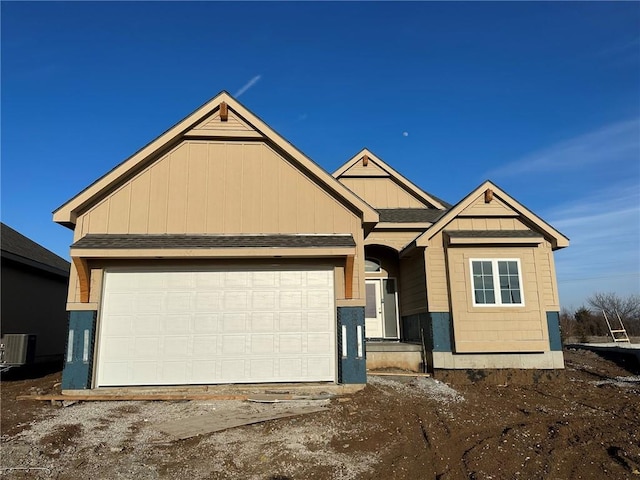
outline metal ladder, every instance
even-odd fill
[[[616,309],[615,311],[619,324],[619,328],[613,330],[605,310],[602,310],[604,317],[611,335],[614,342],[623,342],[630,343],[630,340],[628,336],[625,328],[619,314]]]

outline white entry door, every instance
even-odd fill
[[[336,377],[336,344],[333,269],[328,269],[183,271],[105,271],[102,305],[100,314],[96,379],[97,386],[154,385],[315,381],[334,381]]]
[[[368,279],[365,281],[366,293],[365,322],[365,328],[366,338],[383,338],[383,317],[381,279]]]

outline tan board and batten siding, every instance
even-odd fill
[[[381,177],[354,178],[352,177],[341,177],[340,181],[351,190],[366,201],[375,208],[385,209],[394,208],[427,208],[428,206],[395,182],[391,178]]]
[[[358,246],[354,265],[353,298],[357,303],[364,288],[364,279],[358,278],[364,253],[361,219],[326,191],[315,183],[263,141],[235,141],[185,140],[125,182],[96,205],[79,215],[74,234],[74,242],[88,234],[251,234],[321,234],[345,233],[352,234]],[[76,271],[72,268],[71,281],[75,288],[70,288],[69,304],[79,302],[79,289]],[[344,280],[336,284],[338,301],[344,298]],[[99,289],[91,288],[92,302],[99,300],[94,296]]]
[[[458,353],[485,352],[524,352],[545,351],[549,350],[549,337],[546,316],[546,311],[559,311],[559,306],[554,263],[551,243],[546,238],[535,245],[482,245],[446,246],[445,231],[471,230],[476,231],[495,230],[508,231],[527,230],[531,228],[519,214],[499,199],[486,203],[481,197],[462,211],[429,240],[425,253],[427,280],[427,291],[429,310],[435,312],[452,311],[455,345]],[[470,266],[470,258],[519,258],[522,271],[524,302],[524,307],[473,307]],[[486,218],[476,218],[483,214]]]

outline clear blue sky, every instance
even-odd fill
[[[73,233],[52,222],[51,211],[223,89],[235,95],[252,111],[330,172],[365,145],[424,189],[454,204],[488,177],[572,239],[572,246],[555,254],[562,305],[576,308],[594,291],[639,292],[640,283],[640,3],[509,2],[487,3],[168,3],[82,2],[64,3],[1,2],[2,221],[66,258]]]

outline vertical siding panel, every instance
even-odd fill
[[[387,208],[389,204],[386,185],[386,181],[379,179],[373,180],[372,183],[375,188],[375,194],[371,198],[372,205],[376,206],[379,208]],[[365,201],[367,201],[367,197],[364,197]]]
[[[314,227],[315,223],[313,201],[313,190],[318,189],[307,178],[300,174],[298,174],[297,189],[297,223],[299,233],[316,233]]]
[[[324,192],[319,189],[315,189],[311,192],[312,200],[311,208],[313,209],[314,225],[314,231],[319,232],[333,232],[333,223],[332,219],[334,214],[333,211],[338,206],[331,205],[327,208],[325,195]]]
[[[264,233],[277,233],[279,221],[278,208],[278,198],[280,190],[279,163],[272,150],[262,145],[261,150],[263,184],[262,213],[262,221]]]
[[[208,152],[207,145],[199,142],[190,142],[188,150],[188,176],[186,216],[186,233],[201,233],[205,231],[205,220],[207,201],[207,158]]]
[[[297,207],[295,198],[297,174],[287,162],[279,161],[279,178],[280,188],[278,197],[279,199],[279,210],[280,214],[279,221],[279,228],[281,233],[298,233],[297,220]]]
[[[244,145],[240,144],[227,144],[227,151],[225,173],[226,184],[225,185],[224,210],[224,216],[223,220],[225,233],[241,233],[242,194],[242,177],[243,149]]]
[[[188,176],[188,144],[184,143],[170,154],[170,176],[168,198],[167,225],[167,231],[173,233],[186,233],[186,227],[187,192]]]
[[[253,144],[244,145],[242,165],[243,171],[242,195],[241,228],[243,233],[262,233],[262,190],[264,181],[262,176],[261,145]]]
[[[110,203],[108,227],[108,233],[113,234],[124,234],[128,233],[130,210],[131,203],[130,202],[131,185],[127,184],[110,197]]]
[[[86,216],[90,216],[90,221],[89,225],[91,233],[100,234],[104,234],[108,232],[109,206],[109,199],[106,199],[91,210]]]
[[[132,181],[131,188],[131,214],[129,220],[129,233],[148,233],[149,211],[150,206],[149,202],[150,182],[150,171],[147,170]]]
[[[210,143],[208,146],[208,164],[207,181],[206,231],[208,233],[218,233],[224,231],[225,191],[226,165],[226,145],[221,143]]]
[[[165,156],[150,169],[149,215],[148,224],[148,233],[158,233],[167,233],[167,216],[169,181],[169,174],[170,156]]]
[[[483,218],[473,218],[472,221],[472,230],[481,231],[486,230],[486,220]]]

